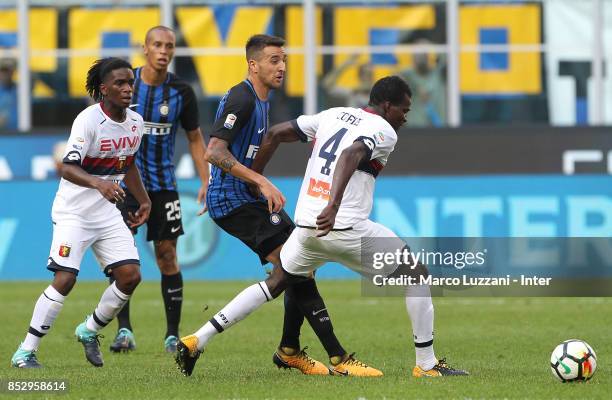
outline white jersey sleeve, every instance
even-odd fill
[[[315,138],[323,112],[313,115],[303,115],[299,116],[296,120],[291,121],[294,128],[300,137],[303,142],[310,142]]]
[[[70,136],[67,143],[64,151],[63,162],[71,164],[81,165],[83,160],[86,156],[95,136],[95,129],[91,128],[90,118],[87,118],[87,113],[80,113],[73,123]]]
[[[397,139],[397,133],[387,124],[372,124],[369,130],[361,133],[359,137],[354,141],[361,141],[369,148],[369,160],[380,160],[385,166],[389,155],[394,149]]]

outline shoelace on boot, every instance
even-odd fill
[[[445,369],[448,370],[452,369],[448,363],[446,362],[446,358],[443,358],[439,360],[437,365],[436,366],[441,369]]]
[[[354,358],[354,354],[356,353],[351,353],[348,358],[344,363],[345,363],[349,365],[353,365],[365,368],[369,368],[367,365],[360,361]]]
[[[30,361],[32,360],[37,361],[37,358],[35,352],[37,351],[33,350],[24,357],[24,358],[26,361]]]
[[[95,334],[95,335],[91,337],[86,339],[86,341],[91,342],[96,341],[98,345],[101,345],[100,340],[100,338],[104,338],[104,335],[99,334]]]
[[[310,364],[311,368],[315,366],[315,361],[304,351],[309,347],[305,347],[295,356],[301,359]]]

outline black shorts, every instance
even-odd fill
[[[147,241],[172,240],[185,233],[182,226],[181,210],[178,193],[177,191],[162,190],[164,191],[148,192],[152,205],[151,211],[147,224]],[[139,208],[139,204],[131,193],[124,189],[126,193],[126,197],[125,201],[121,203],[117,203],[117,208],[120,210],[126,225],[128,220],[128,211],[133,213]],[[137,228],[130,228],[135,235],[137,231]]]
[[[232,211],[227,215],[221,218],[214,219],[215,223],[226,232],[239,239],[258,255],[263,266],[268,262],[265,258],[275,249],[286,242],[295,227],[293,222],[286,212],[282,210],[278,213],[269,214],[267,203],[262,201],[258,201],[245,204]]]

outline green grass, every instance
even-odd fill
[[[466,378],[418,380],[409,376],[414,363],[410,324],[401,298],[367,298],[361,296],[359,281],[321,281],[319,285],[332,316],[336,333],[348,351],[355,352],[358,358],[383,370],[383,378],[306,377],[295,371],[278,370],[271,362],[271,356],[280,338],[282,319],[282,300],[268,304],[241,323],[214,339],[200,359],[192,376],[187,378],[179,374],[171,357],[162,351],[165,326],[159,283],[149,282],[142,283],[134,297],[131,311],[138,349],[130,354],[112,354],[107,350],[117,328],[114,322],[104,331],[103,348],[105,363],[104,368],[93,368],[84,358],[82,347],[73,337],[74,328],[96,304],[105,284],[101,282],[79,282],[69,297],[55,325],[42,343],[38,354],[44,370],[19,370],[10,367],[10,358],[26,332],[34,303],[48,282],[0,282],[0,303],[2,307],[0,330],[0,379],[67,379],[70,386],[67,394],[45,396],[53,399],[83,398],[134,399],[304,399],[401,399],[479,399],[526,398],[534,399],[609,398],[612,387],[610,373],[612,298],[434,298],[436,321],[436,355],[445,356],[451,364],[468,370],[473,374]],[[190,282],[186,283],[182,325],[183,335],[194,331],[239,291],[251,282]],[[592,345],[599,357],[595,377],[588,383],[562,384],[555,381],[548,366],[551,350],[564,339],[582,338]],[[313,357],[326,362],[325,352],[306,323],[301,340]],[[0,398],[17,399],[19,395],[0,393]],[[22,398],[32,399],[44,396],[23,394]]]

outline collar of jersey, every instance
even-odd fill
[[[257,100],[263,103],[266,103],[270,100],[263,100],[259,98],[252,84],[248,78],[244,80],[244,81],[255,96]]]
[[[142,80],[141,75],[141,73],[143,66],[136,68],[135,79],[136,79],[140,80],[142,84],[147,85],[145,86],[158,87],[156,86],[152,86],[147,84]],[[159,86],[166,84],[170,81],[172,72],[168,71],[167,72],[167,76],[164,82],[160,85]]]

